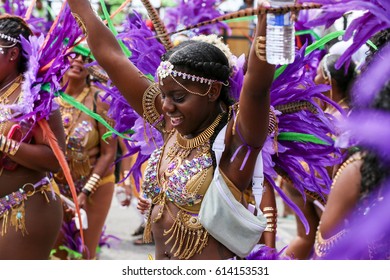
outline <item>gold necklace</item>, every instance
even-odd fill
[[[222,114],[219,114],[210,126],[207,128],[197,136],[193,138],[189,139],[183,137],[181,134],[177,133],[177,137],[176,141],[177,141],[180,148],[185,149],[191,149],[191,150],[200,146],[206,142],[211,137],[214,132],[215,129],[219,123],[222,117]]]
[[[81,110],[76,110],[78,111],[76,116],[74,119],[74,111],[77,109],[70,104],[62,101],[63,100],[59,99],[60,109],[62,120],[66,135],[68,136],[71,131],[72,130],[81,114]],[[82,103],[90,91],[90,87],[87,87],[83,89],[83,90],[75,99],[77,102]]]
[[[90,87],[85,87],[81,93],[75,98],[74,98],[77,102],[81,103],[88,94],[90,90]],[[68,108],[74,108],[74,106],[72,104],[65,102],[61,99],[58,100],[58,101],[61,107]]]
[[[21,78],[22,75],[19,75],[16,77],[11,81],[4,86],[0,89],[0,92],[7,88],[19,78]]]
[[[180,157],[184,159],[189,156],[192,150],[196,148],[200,148],[202,146],[206,146],[203,148],[208,149],[209,147],[209,140],[213,134],[216,128],[220,122],[223,114],[221,112],[216,118],[213,123],[197,136],[193,138],[189,139],[184,138],[180,133],[177,133],[176,140],[174,144],[170,148],[168,152],[167,157],[172,159],[176,157]]]
[[[8,88],[0,97],[0,104],[4,105],[9,103],[8,97],[10,97],[20,85],[20,80],[22,76],[20,74],[19,76],[15,78],[12,82],[12,85],[8,87]],[[7,87],[10,83],[6,85]],[[4,86],[3,90],[5,88]]]

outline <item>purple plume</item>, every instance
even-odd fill
[[[44,118],[48,118],[52,110],[56,109],[57,105],[53,102],[56,92],[62,89],[60,82],[69,64],[65,56],[66,52],[80,34],[77,24],[71,14],[69,9],[65,9],[59,16],[59,19],[51,34],[47,37],[46,45],[43,35],[39,37],[34,36],[30,36],[29,41],[22,37],[21,42],[24,51],[23,55],[29,58],[28,70],[24,73],[23,95],[17,104],[5,105],[6,107],[10,107],[15,112],[15,116],[23,114],[14,120],[26,119],[32,117],[37,121]],[[65,37],[69,41],[68,45],[64,45]]]
[[[167,8],[165,13],[164,20],[168,32],[176,31],[182,27],[188,26],[216,18],[222,15],[222,12],[217,9],[218,4],[223,1],[205,0],[194,0],[192,1],[180,0],[177,6],[171,8]],[[191,31],[191,34],[195,35],[206,34],[204,35],[213,34],[222,35],[222,30],[226,30],[230,31],[229,26],[225,23],[219,22],[212,25],[206,25],[199,28]],[[188,37],[192,37],[191,35]]]
[[[285,246],[281,251],[280,249],[279,253],[275,248],[271,248],[266,246],[258,246],[260,247],[254,249],[245,259],[248,260],[288,260],[291,258],[284,256],[282,256],[283,252],[286,248]]]
[[[359,107],[365,107],[369,105],[373,100],[375,96],[389,79],[390,75],[390,44],[386,44],[378,53],[376,53],[368,68],[362,74],[353,86],[353,90],[354,104]]]
[[[344,36],[344,40],[346,41],[353,37],[353,43],[339,59],[335,66],[336,68],[340,68],[345,63],[349,61],[354,53],[363,45],[375,34],[380,31],[390,27],[390,5],[388,0],[316,0],[315,2],[323,5],[322,7],[323,13],[318,17],[307,24],[308,27],[323,25],[327,27],[331,26],[336,20],[340,18],[346,13],[353,10],[360,10],[365,12],[361,17],[354,19],[348,28]],[[312,2],[311,0],[300,0],[299,3]]]

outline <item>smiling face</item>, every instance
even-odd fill
[[[86,60],[82,55],[74,53],[75,54],[69,55],[69,58],[70,66],[68,70],[65,74],[65,80],[71,79],[80,80],[86,80],[86,79],[88,75],[89,74],[87,69],[84,65]]]
[[[214,120],[218,113],[217,101],[216,101],[219,94],[220,85],[216,83],[212,85],[208,94],[204,96],[191,93],[183,88],[182,85],[186,87],[187,89],[195,92],[204,93],[208,91],[210,86],[206,84],[202,84],[179,78],[176,78],[180,85],[171,77],[166,77],[162,86],[160,84],[163,111],[168,118],[168,122],[181,134],[191,138],[197,135],[210,125]]]
[[[221,103],[228,104],[228,82],[230,71],[229,62],[225,54],[218,47],[206,42],[187,40],[163,55],[161,63],[157,70],[157,73],[162,100],[162,109],[166,117],[167,125],[174,127],[183,137],[193,138],[210,126],[221,111]]]

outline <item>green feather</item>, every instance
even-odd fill
[[[116,37],[118,34],[118,33],[110,18],[110,16],[108,13],[108,11],[104,0],[100,0],[101,7],[105,18],[107,21],[109,28]],[[123,51],[127,57],[131,57],[132,54],[130,50],[125,46],[121,40],[117,40],[120,45]]]
[[[341,31],[337,31],[330,33],[323,37],[319,40],[315,42],[306,48],[305,53],[305,55],[307,55],[311,53],[313,51],[317,49],[321,48],[330,41],[340,36],[344,35],[345,31],[343,30]],[[274,79],[276,79],[283,73],[287,66],[288,65],[281,65],[275,72]]]
[[[315,135],[301,133],[291,132],[282,132],[277,136],[278,140],[285,141],[307,142],[329,146],[332,145],[328,143],[314,136]]]

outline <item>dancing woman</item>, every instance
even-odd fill
[[[0,18],[0,102],[1,106],[0,123],[0,154],[1,158],[0,167],[0,219],[1,225],[0,248],[0,259],[48,259],[49,255],[60,229],[63,214],[58,189],[51,175],[52,172],[58,172],[60,165],[41,128],[36,121],[38,115],[23,116],[22,107],[28,89],[24,87],[25,79],[23,75],[27,70],[29,61],[23,52],[22,39],[28,39],[32,32],[23,19],[17,16],[3,15]],[[50,113],[48,122],[61,148],[64,148],[64,134],[61,123],[61,117],[58,109]]]
[[[58,99],[66,136],[66,155],[77,191],[79,205],[87,212],[88,228],[84,230],[86,250],[81,250],[78,231],[72,219],[73,213],[66,214],[63,227],[57,242],[57,251],[54,255],[59,258],[74,258],[75,256],[67,253],[77,251],[82,254],[82,259],[96,259],[96,250],[98,246],[106,218],[111,204],[115,183],[114,168],[117,140],[111,137],[105,141],[101,137],[108,131],[105,127],[90,116],[62,100]],[[85,65],[88,61],[88,57],[77,52],[70,54],[70,67],[64,76],[64,83],[68,83],[65,92],[71,96],[91,110],[103,116],[112,126],[112,121],[107,116],[108,104],[103,102],[97,88],[91,85],[89,72]],[[54,176],[62,194],[70,198],[71,194],[67,183],[61,171]],[[79,45],[75,50],[84,50]]]
[[[256,34],[257,39],[250,52],[248,68],[238,106],[232,107],[228,97],[229,88],[227,83],[231,69],[226,55],[217,47],[208,43],[188,40],[165,54],[158,70],[158,83],[151,83],[128,59],[123,53],[115,37],[96,16],[88,1],[72,0],[68,2],[75,17],[88,35],[88,43],[95,57],[133,108],[150,123],[160,130],[164,138],[164,146],[152,154],[144,179],[143,191],[152,199],[149,221],[149,225],[156,244],[156,259],[230,259],[236,255],[213,238],[202,226],[197,218],[203,196],[211,182],[215,168],[219,168],[231,190],[235,190],[238,199],[242,196],[242,192],[250,185],[257,156],[260,151],[268,133],[269,105],[269,88],[273,79],[274,67],[256,57],[256,50],[263,48],[265,29],[265,17],[259,17]],[[211,146],[220,129],[227,124],[225,147],[219,166],[215,166],[215,161]],[[184,234],[181,240],[173,232],[180,224],[183,228],[179,234]],[[191,243],[185,243],[195,232],[199,233]],[[179,176],[179,172],[185,172],[186,176]]]

